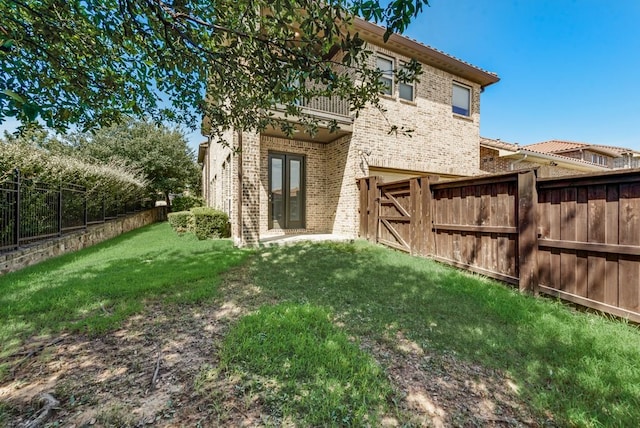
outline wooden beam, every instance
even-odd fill
[[[580,305],[628,319],[636,323],[640,323],[640,313],[624,309],[601,302],[593,300],[557,289],[541,285],[538,286],[539,291],[549,295],[561,298]]]
[[[433,259],[439,262],[451,265],[455,267],[470,271],[489,277],[508,283],[515,285],[519,285],[519,278],[487,270],[480,267],[475,266],[463,263],[457,261],[442,257],[438,256],[434,256]]]
[[[541,248],[554,248],[568,250],[584,251],[611,254],[619,254],[636,256],[640,256],[640,246],[621,245],[615,244],[609,244],[588,242],[570,241],[547,239],[538,239],[538,246]]]
[[[518,227],[498,226],[470,225],[444,224],[433,224],[433,228],[435,232],[442,231],[465,232],[480,233],[484,233],[491,234],[489,233],[504,234],[518,234]]]

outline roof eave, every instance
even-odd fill
[[[501,157],[512,157],[517,156],[522,157],[526,156],[529,160],[536,159],[553,162],[558,166],[564,167],[570,169],[586,171],[609,171],[609,168],[583,161],[577,160],[559,155],[530,151],[521,149],[516,152],[500,154]]]
[[[479,84],[484,88],[485,87],[498,82],[500,79],[496,74],[485,71],[423,44],[398,34],[392,34],[386,43],[387,46],[399,48],[408,52],[410,56],[414,57],[421,62],[443,70]],[[379,43],[383,43],[383,37],[385,32],[385,28],[360,18],[355,18],[354,22],[356,29],[361,31],[361,38],[367,41]]]

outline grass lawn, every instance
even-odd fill
[[[431,355],[452,355],[464,363],[481,365],[508,376],[523,401],[532,408],[539,423],[549,422],[563,426],[636,426],[640,418],[640,329],[627,323],[577,311],[552,300],[524,296],[502,284],[424,260],[362,242],[351,244],[303,244],[250,251],[234,249],[228,241],[198,241],[190,236],[177,237],[165,223],[138,230],[89,249],[69,255],[0,278],[0,358],[15,352],[28,337],[83,331],[98,336],[119,327],[128,316],[141,312],[149,301],[174,309],[222,299],[219,284],[231,267],[245,264],[256,310],[233,323],[220,343],[211,344],[218,352],[218,366],[194,381],[194,388],[207,391],[207,383],[220,376],[234,377],[237,396],[258,396],[265,412],[278,417],[281,423],[318,426],[376,426],[382,416],[397,413],[400,396],[382,366],[360,344],[381,344],[390,348],[398,347],[398,338]]]
[[[216,297],[221,273],[243,262],[249,252],[234,249],[230,241],[198,241],[191,233],[178,237],[171,230],[167,223],[154,225],[133,231],[79,252],[65,255],[11,274],[0,276],[0,357],[8,355],[25,339],[31,336],[47,336],[63,331],[78,331],[96,334],[115,329],[128,317],[142,310],[146,302],[157,300],[167,302],[196,302]]]
[[[479,363],[506,372],[516,383],[521,395],[542,416],[549,412],[557,424],[572,426],[636,426],[640,420],[640,331],[637,326],[595,315],[577,312],[555,301],[524,296],[501,284],[429,261],[363,243],[353,245],[333,244],[272,248],[262,251],[253,267],[254,283],[276,300],[328,308],[351,335],[381,341],[393,341],[399,332],[425,350],[452,352],[463,360]]]

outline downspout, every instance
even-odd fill
[[[242,221],[243,187],[243,168],[242,137],[242,131],[237,131],[238,141],[238,169],[237,173],[238,179],[238,193],[237,206],[236,208],[237,212],[236,216],[237,226],[238,240],[237,245],[242,246],[243,244],[243,226]]]
[[[523,162],[528,156],[528,154],[524,154],[524,156],[522,158],[515,161],[510,164],[510,170],[512,171],[514,170],[514,166],[515,164]]]

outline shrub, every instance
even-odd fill
[[[168,221],[172,228],[178,233],[184,233],[189,231],[189,225],[192,214],[190,211],[182,211],[178,212],[168,213]]]
[[[172,211],[178,212],[181,211],[187,211],[195,207],[201,207],[205,204],[203,198],[187,195],[182,196],[178,196],[173,199],[171,206]]]
[[[229,220],[227,214],[221,211],[212,208],[204,207],[196,207],[191,209],[192,217],[191,229],[198,239],[202,240],[209,238],[221,238],[229,236]]]

